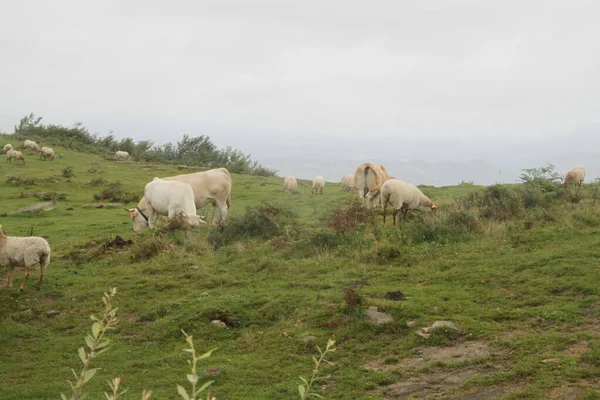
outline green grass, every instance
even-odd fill
[[[88,391],[97,399],[111,377],[120,376],[128,398],[139,398],[143,389],[152,390],[156,399],[177,399],[176,383],[184,385],[188,366],[182,329],[193,336],[198,354],[217,346],[211,357],[200,362],[201,381],[215,380],[209,391],[219,399],[277,399],[298,397],[299,376],[310,376],[316,344],[323,348],[330,337],[336,340],[337,351],[327,357],[334,364],[322,366],[323,381],[314,390],[330,399],[384,399],[387,386],[423,372],[374,371],[363,366],[376,359],[387,360],[384,364],[399,364],[415,350],[428,344],[414,333],[436,320],[451,320],[461,327],[460,335],[445,336],[438,344],[458,345],[465,340],[484,340],[494,350],[488,358],[472,363],[440,362],[427,370],[456,370],[474,365],[483,372],[460,387],[458,393],[477,392],[493,386],[515,389],[507,398],[546,398],[553,388],[595,382],[600,366],[599,314],[598,309],[600,272],[597,259],[600,242],[600,203],[597,185],[582,187],[579,201],[569,202],[570,197],[519,210],[518,217],[496,209],[498,219],[485,214],[484,207],[460,200],[485,188],[467,184],[440,188],[422,188],[440,206],[436,215],[412,212],[407,222],[383,227],[378,213],[371,224],[361,224],[340,234],[325,225],[333,210],[358,196],[340,191],[338,183],[327,183],[323,196],[310,196],[310,182],[299,180],[299,193],[291,197],[282,190],[282,178],[233,175],[230,241],[214,251],[210,241],[225,234],[215,227],[201,227],[193,231],[145,232],[134,235],[128,213],[121,207],[85,208],[104,187],[90,184],[95,178],[121,183],[122,189],[141,195],[144,185],[154,177],[191,172],[174,166],[118,163],[55,147],[64,156],[47,163],[26,152],[26,166],[0,163],[0,222],[9,236],[47,235],[53,252],[41,292],[31,282],[22,294],[16,292],[24,272],[14,274],[15,289],[0,288],[0,399],[54,399],[69,391],[70,369],[80,367],[77,351],[90,327],[89,315],[100,310],[102,293],[116,286],[119,326],[110,333],[111,349],[94,360],[94,367],[102,368],[89,383]],[[252,235],[236,236],[247,219],[247,208],[269,203],[279,205],[291,213],[278,216],[276,238]],[[36,197],[21,197],[22,193],[41,191],[67,194],[54,210],[33,215],[11,214],[12,210],[39,202]],[[370,325],[363,317],[364,309],[373,304],[394,317],[394,322],[381,326]],[[102,250],[101,245],[117,235],[135,242],[131,247]],[[343,289],[353,285],[362,302],[358,308],[346,305]],[[34,184],[16,186],[5,181],[10,176],[36,180]],[[384,300],[385,293],[400,290],[408,299],[404,301]],[[231,327],[220,330],[209,323],[213,319],[225,320]],[[598,398],[587,386],[580,393],[587,398]],[[61,171],[71,166],[75,176],[64,178]],[[541,359],[560,358],[560,364],[543,364]],[[583,342],[587,343],[581,353],[569,350]],[[214,376],[201,374],[209,368]],[[51,309],[60,313],[49,318]]]

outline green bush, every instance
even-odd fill
[[[269,203],[258,206],[250,206],[246,208],[246,212],[242,215],[229,219],[228,224],[219,226],[216,231],[211,234],[208,239],[210,244],[216,248],[236,242],[245,240],[249,238],[271,239],[283,236],[294,237],[298,234],[297,223],[297,215],[290,209],[277,204]]]
[[[467,208],[475,207],[480,209],[481,216],[489,219],[493,219],[502,221],[512,219],[519,217],[523,214],[524,207],[521,194],[518,190],[501,184],[497,184],[487,187],[484,191],[478,192],[474,192],[459,202]]]
[[[94,200],[107,200],[110,202],[120,202],[125,204],[139,201],[139,196],[135,193],[129,192],[122,189],[120,182],[112,182],[107,185],[104,190],[97,194],[93,196]]]

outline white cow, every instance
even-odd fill
[[[355,186],[359,193],[359,198],[364,201],[365,206],[370,207],[371,203],[376,206],[381,206],[380,195],[381,187],[386,180],[391,179],[384,166],[371,163],[363,163],[358,166],[354,176]]]
[[[231,202],[230,197],[232,184],[231,177],[227,169],[223,168],[218,168],[207,171],[162,178],[164,180],[171,180],[189,183],[194,191],[195,201],[195,205],[197,209],[204,207],[206,204],[211,203],[214,211],[213,216],[212,223],[217,224],[226,222],[228,210],[231,206]],[[136,208],[128,209],[132,218],[134,231],[139,231],[148,225],[147,206],[145,196],[139,202]]]
[[[144,196],[146,200],[147,207],[148,225],[152,230],[156,221],[161,215],[172,219],[181,214],[185,217],[189,225],[193,227],[205,222],[196,214],[196,209],[194,196],[194,192],[190,184],[182,182],[169,180],[163,180],[156,177],[144,187]]]

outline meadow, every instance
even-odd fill
[[[596,183],[573,187],[516,184],[483,187],[465,183],[450,187],[421,187],[438,205],[437,213],[413,212],[396,226],[382,224],[381,211],[366,211],[357,204],[357,193],[341,192],[337,177],[328,177],[323,196],[310,196],[310,181],[299,180],[299,192],[292,196],[282,191],[283,178],[233,174],[232,206],[227,227],[202,226],[194,230],[163,229],[135,234],[126,207],[133,207],[151,178],[193,172],[173,165],[116,162],[94,155],[53,146],[60,156],[50,163],[26,151],[27,165],[0,163],[0,224],[10,236],[46,235],[53,251],[41,291],[35,290],[36,270],[22,293],[16,292],[24,273],[18,269],[12,290],[0,281],[0,399],[57,399],[71,392],[67,381],[81,365],[77,351],[91,327],[90,314],[101,314],[103,293],[118,288],[113,301],[120,323],[106,335],[112,340],[108,351],[95,358],[92,366],[101,368],[84,388],[91,398],[104,398],[108,380],[118,376],[127,390],[124,399],[139,399],[144,389],[153,390],[152,399],[178,399],[176,384],[186,385],[189,355],[182,329],[193,337],[198,354],[217,348],[198,364],[200,382],[214,381],[207,391],[218,399],[298,399],[299,376],[310,377],[317,349],[333,338],[336,350],[321,368],[316,393],[328,399],[406,399],[410,398],[489,399],[600,398],[600,316],[599,311],[600,185]],[[53,202],[57,208],[33,214],[13,211],[40,202]],[[431,329],[427,338],[416,334],[439,320],[453,322],[458,329]],[[392,318],[387,324],[375,324],[367,318],[370,306]],[[110,247],[117,235],[133,244]],[[110,206],[110,199],[120,199],[118,206]],[[214,326],[212,320],[220,320],[225,327]],[[402,171],[389,171],[401,179]],[[198,214],[210,214],[210,206]],[[0,145],[9,139],[0,135]]]

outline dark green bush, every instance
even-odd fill
[[[113,182],[108,184],[106,188],[93,196],[95,200],[106,200],[110,202],[115,202],[128,203],[135,202],[139,201],[139,196],[135,193],[125,191],[121,186],[120,182]]]
[[[68,178],[72,177],[74,176],[74,172],[73,167],[69,166],[66,166],[62,171],[62,176]]]
[[[230,218],[227,224],[219,226],[216,231],[212,232],[208,239],[211,244],[215,247],[220,247],[237,241],[241,241],[250,238],[271,239],[283,236],[293,237],[297,235],[297,215],[290,209],[277,204],[269,203],[258,206],[248,206],[244,214],[236,217]]]
[[[484,191],[479,192],[475,192],[460,201],[464,205],[468,208],[476,207],[480,209],[481,216],[489,219],[504,220],[514,219],[521,216],[524,210],[524,206],[521,193],[517,189],[499,184],[487,187]]]

